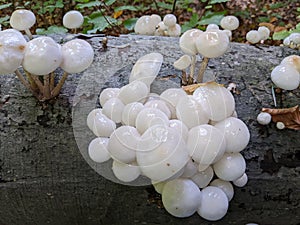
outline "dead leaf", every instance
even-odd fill
[[[214,81],[207,81],[209,82],[202,83],[198,83],[185,86],[182,86],[182,88],[188,95],[192,95],[195,90],[199,87],[201,86],[205,86],[209,84],[212,84],[224,87],[224,85],[223,84],[219,84]]]
[[[264,108],[263,107],[262,112],[266,112],[270,114],[272,117],[272,121],[276,123],[279,122],[280,122],[284,123],[285,127],[290,129],[299,130],[300,130],[300,109],[298,104],[297,106],[296,106],[289,108],[278,109]]]
[[[275,25],[271,24],[273,23],[262,22],[264,23],[259,23],[259,26],[264,26],[268,28],[271,32],[273,32],[275,28]]]
[[[115,19],[119,18],[123,13],[123,11],[121,10],[119,11],[114,12],[113,17]]]

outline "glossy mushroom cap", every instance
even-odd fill
[[[34,14],[30,10],[20,9],[19,10],[15,10],[12,14],[10,20],[10,25],[15,29],[19,30],[23,30],[28,29],[34,25],[36,21],[36,18]]]
[[[82,25],[84,20],[83,16],[79,11],[73,10],[66,13],[63,18],[63,24],[66,28],[73,29],[78,28]]]

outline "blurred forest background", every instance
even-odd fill
[[[10,15],[15,9],[24,8],[32,10],[35,14],[37,18],[37,22],[31,31],[38,34],[59,33],[64,33],[69,31],[62,26],[62,18],[65,13],[70,10],[79,10],[85,17],[84,25],[79,32],[92,34],[95,33],[102,33],[116,36],[133,32],[133,28],[136,21],[140,16],[145,15],[157,14],[163,17],[166,13],[173,13],[177,17],[183,33],[186,29],[194,28],[205,29],[208,24],[213,23],[218,24],[224,15],[234,15],[238,17],[240,21],[240,26],[237,30],[233,32],[233,41],[240,42],[245,42],[245,37],[247,32],[252,29],[256,29],[263,25],[268,27],[271,31],[271,36],[265,43],[271,45],[278,45],[282,43],[282,39],[289,35],[292,32],[300,32],[300,1],[298,0],[207,0],[169,0],[163,1],[155,0],[133,1],[125,0],[121,1],[111,0],[94,1],[86,0],[59,0],[29,1],[21,0],[17,1],[11,0],[0,0],[0,23],[4,29],[9,27],[9,21]]]

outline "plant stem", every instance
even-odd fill
[[[187,74],[185,70],[182,70],[182,76],[181,83],[183,86],[187,85],[188,81],[187,78]]]
[[[36,89],[35,91],[32,87],[25,79],[18,69],[15,72],[16,75],[24,86],[33,93],[34,96],[38,99],[40,99],[40,97],[36,91]]]
[[[68,73],[66,72],[65,71],[62,77],[56,87],[52,90],[51,95],[51,97],[56,97],[59,93],[64,83],[68,76]]]
[[[176,4],[177,0],[175,0],[173,1],[172,14],[174,14],[176,8]]]
[[[195,71],[196,59],[196,55],[194,55],[191,57],[191,61],[190,74],[188,80],[188,84],[193,84]],[[190,83],[191,82],[193,83]]]
[[[197,83],[202,83],[203,81],[203,76],[209,61],[209,58],[205,57],[204,57],[199,70],[197,78]]]
[[[49,75],[45,75],[44,78],[44,86],[43,95],[45,99],[49,99],[51,98],[50,89],[50,77]]]

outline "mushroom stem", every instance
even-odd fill
[[[182,75],[181,84],[184,86],[188,84],[187,75],[186,70],[182,70]]]
[[[32,78],[36,84],[39,89],[40,92],[43,93],[44,93],[44,86],[41,81],[40,81],[38,76],[34,75],[32,75]]]
[[[29,29],[26,29],[24,30],[26,34],[30,40],[33,38],[32,34]]]
[[[55,83],[55,73],[53,72],[51,72],[50,77],[50,92],[54,89]]]
[[[196,55],[193,55],[191,58],[191,64],[190,71],[190,75],[188,79],[189,83],[187,84],[193,84],[194,76],[195,72],[196,60]],[[189,82],[192,81],[192,83]]]
[[[202,83],[203,81],[203,76],[209,61],[209,58],[205,57],[204,57],[202,62],[200,66],[199,73],[198,71],[197,83]]]
[[[40,99],[40,96],[38,94],[32,87],[25,79],[18,69],[15,71],[15,73],[16,75],[24,86],[33,93],[34,96],[38,99]]]
[[[43,94],[45,98],[45,99],[49,99],[51,98],[50,89],[50,75],[45,75],[44,78],[44,87]]]
[[[38,92],[39,89],[36,84],[34,80],[33,79],[31,74],[25,70],[26,71],[24,71],[31,87],[35,92]]]
[[[51,95],[52,97],[56,97],[59,93],[64,83],[68,76],[68,73],[66,72],[65,71],[62,77],[56,87],[52,90]]]

